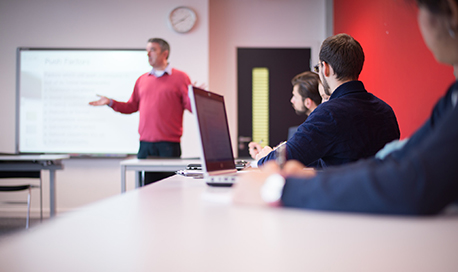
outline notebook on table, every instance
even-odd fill
[[[189,94],[192,110],[197,124],[200,143],[202,170],[205,181],[208,185],[217,186],[230,186],[236,181],[237,175],[237,171],[234,159],[231,142],[227,118],[225,105],[223,96],[218,94],[189,85]]]

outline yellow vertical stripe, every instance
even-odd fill
[[[269,70],[263,66],[258,68],[253,68],[252,73],[252,133],[253,141],[258,142],[263,141],[261,145],[269,145],[268,138],[269,140]]]

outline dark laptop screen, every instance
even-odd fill
[[[196,107],[196,112],[193,114],[197,114],[205,162],[207,171],[223,170],[228,169],[235,169],[234,161],[230,137],[224,101],[224,97],[220,95],[194,87],[194,96]]]

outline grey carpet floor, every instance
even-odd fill
[[[24,218],[0,218],[0,240],[10,235],[17,233],[17,232],[26,231],[25,227],[26,225],[26,219]],[[30,219],[29,228],[30,229],[31,229],[40,224],[40,219]],[[47,219],[43,219],[44,222]]]

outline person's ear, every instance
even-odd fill
[[[450,26],[452,31],[457,32],[458,32],[458,5],[456,1],[454,0],[447,0],[447,2],[449,6],[451,12],[450,17]]]
[[[304,99],[304,105],[307,109],[311,108],[312,104],[313,101],[309,98],[305,98],[307,99]]]
[[[167,59],[168,59],[169,53],[169,51],[167,50],[164,51],[165,57]]]
[[[322,64],[323,64],[322,69],[323,67],[323,73],[325,77],[330,77],[330,76],[332,73],[332,68],[328,63],[323,61]]]

